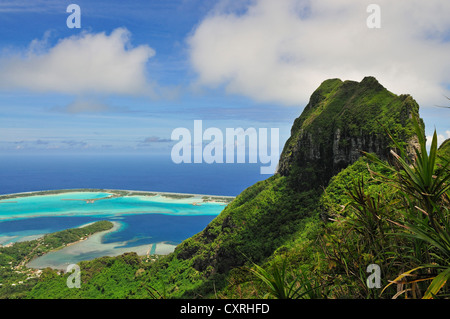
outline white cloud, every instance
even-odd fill
[[[197,26],[189,39],[191,64],[198,75],[198,84],[214,87],[225,86],[228,92],[244,95],[256,100],[283,103],[289,105],[297,105],[305,103],[314,89],[326,78],[337,78],[360,81],[364,76],[373,75],[387,88],[396,94],[409,93],[423,106],[437,104],[444,94],[449,95],[448,86],[450,82],[450,18],[450,1],[431,0],[427,1],[415,0],[376,0],[381,9],[381,29],[368,29],[366,21],[370,14],[365,11],[373,1],[347,0],[342,1],[328,0],[287,0],[281,1],[261,0],[251,2],[246,10],[227,7],[228,2],[223,2]]]
[[[437,134],[437,142],[438,148],[446,139],[450,139],[450,130],[446,130],[445,132],[445,136],[444,134]],[[427,146],[430,147],[431,145],[433,136],[431,135],[426,137],[427,139]]]
[[[152,95],[152,86],[148,81],[146,71],[146,63],[156,52],[147,45],[132,47],[130,43],[130,34],[126,29],[118,28],[109,35],[102,33],[93,34],[84,32],[79,35],[63,39],[50,49],[44,50],[49,35],[47,33],[42,41],[32,40],[28,54],[8,56],[0,59],[0,89],[25,89],[40,92],[52,92],[74,94],[97,94]]]

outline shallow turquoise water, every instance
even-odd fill
[[[122,214],[151,213],[160,213],[174,215],[217,215],[225,206],[220,203],[203,203],[199,206],[191,204],[195,202],[201,202],[201,196],[179,200],[166,198],[162,196],[137,196],[119,197],[103,199],[88,203],[81,199],[92,199],[108,197],[110,193],[90,192],[72,192],[53,195],[23,197],[12,199],[0,200],[0,220],[35,217],[50,216],[84,216],[91,215],[100,217],[103,216],[116,216]]]
[[[33,267],[44,268],[48,266],[60,268],[71,263],[103,256],[111,256],[131,251],[143,254],[149,252],[162,254],[170,252],[177,244],[203,230],[211,220],[215,218],[225,207],[224,203],[202,202],[202,195],[184,199],[178,199],[168,198],[161,195],[153,196],[134,196],[106,198],[112,194],[101,192],[70,192],[60,194],[40,196],[30,196],[4,200],[0,200],[0,244],[4,245],[18,241],[31,240],[44,234],[80,226],[100,220],[109,220],[116,223],[116,228],[112,231],[106,233],[96,240],[66,248],[40,257],[33,261]],[[90,199],[100,199],[90,203]]]

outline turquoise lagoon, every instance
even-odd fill
[[[217,215],[224,207],[223,203],[213,202],[203,203],[202,197],[205,195],[194,195],[188,198],[175,199],[160,194],[153,196],[129,196],[105,198],[112,195],[111,193],[93,192],[70,192],[52,195],[31,196],[0,200],[0,221],[7,219],[27,218],[41,216],[68,216],[72,215],[83,216],[89,215],[106,216],[111,216],[120,214],[139,213],[162,213],[174,215]],[[101,199],[90,203],[85,202],[92,199]],[[197,203],[201,203],[200,205],[194,205]]]
[[[41,268],[50,267],[64,269],[69,264],[104,256],[115,256],[127,252],[135,252],[140,255],[167,254],[174,250],[177,244],[199,232],[224,209],[225,203],[212,201],[204,202],[203,195],[192,195],[188,197],[175,197],[170,194],[159,193],[151,196],[141,195],[122,196],[114,197],[115,192],[94,192],[74,191],[57,194],[41,195],[33,195],[0,200],[0,244],[4,245],[18,241],[34,239],[44,234],[69,228],[78,227],[100,220],[111,220],[115,226],[112,230],[96,234],[86,240],[47,254],[32,261],[28,266],[35,268]]]

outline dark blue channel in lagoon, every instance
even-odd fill
[[[166,242],[170,244],[177,244],[203,230],[217,215],[180,216],[161,214],[141,214],[139,215],[126,215],[122,216],[118,219],[111,218],[110,221],[118,221],[124,225],[120,230],[116,232],[106,234],[103,239],[103,243],[121,242],[126,241],[128,244],[123,247],[130,247],[161,242]]]
[[[90,223],[100,220],[98,218],[88,217],[73,217],[61,216],[59,217],[45,217],[25,218],[10,220],[0,221],[0,236],[18,236],[20,237],[37,235],[45,233],[50,233],[60,231],[65,229],[78,227]]]
[[[107,220],[120,222],[122,226],[118,231],[106,234],[103,238],[102,243],[127,242],[124,247],[130,247],[161,242],[166,242],[170,244],[177,244],[203,230],[211,220],[212,221],[217,215],[179,216],[160,214],[138,214],[136,215],[123,215],[119,217],[108,217],[102,218],[85,216],[77,217],[66,216],[52,217],[40,217],[9,220],[0,222],[0,236],[19,236],[14,241],[24,237],[60,231],[65,229],[78,227],[90,223],[101,220]]]

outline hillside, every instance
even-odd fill
[[[308,217],[317,216],[320,212],[319,200],[331,177],[358,159],[362,150],[374,153],[386,159],[391,144],[388,137],[378,122],[395,130],[396,135],[408,144],[415,140],[410,119],[413,114],[418,115],[418,105],[410,96],[404,95],[398,96],[385,89],[372,77],[367,77],[360,82],[344,81],[336,79],[324,81],[312,95],[302,114],[294,121],[289,138],[280,157],[278,174],[247,189],[241,194],[202,232],[187,240],[177,247],[174,257],[180,260],[189,260],[193,268],[207,276],[206,286],[213,280],[217,286],[221,278],[232,269],[243,265],[249,261],[256,263],[264,262],[274,251],[285,243],[295,238]]]
[[[445,163],[445,159],[449,159],[450,157],[450,139],[447,139],[440,145],[438,151],[439,151],[439,155],[437,161],[438,165],[444,165]]]
[[[403,221],[397,192],[388,184],[373,178],[374,174],[396,175],[382,164],[372,163],[362,157],[363,151],[373,154],[383,161],[392,161],[391,149],[405,148],[406,160],[412,157],[421,140],[414,129],[413,118],[419,117],[419,107],[410,95],[396,95],[388,91],[374,77],[366,77],[360,82],[333,79],[324,81],[312,95],[309,102],[292,126],[291,136],[286,143],[280,158],[278,171],[275,175],[246,189],[234,200],[201,232],[181,243],[174,252],[153,262],[143,262],[134,256],[131,269],[128,256],[82,263],[87,273],[81,289],[62,294],[64,278],[58,277],[41,281],[30,293],[28,297],[57,296],[93,298],[114,297],[148,298],[163,295],[174,298],[200,298],[223,297],[241,298],[262,297],[269,291],[254,275],[256,263],[268,271],[287,266],[291,272],[301,271],[302,282],[319,288],[309,297],[345,297],[364,298],[377,296],[372,290],[368,290],[361,275],[369,263],[381,263],[385,283],[406,267],[405,253],[410,253],[410,242],[402,240],[393,243],[385,233],[393,230],[391,221]],[[109,284],[102,287],[98,282],[106,282],[108,277],[118,285]],[[386,130],[387,127],[399,144],[395,145]],[[441,147],[440,154],[447,158],[446,147]],[[133,279],[125,286],[122,276]],[[297,275],[289,279],[301,285]],[[395,265],[385,265],[390,257]],[[405,245],[399,251],[395,250],[400,244]],[[440,205],[448,205],[445,199]],[[380,217],[381,210],[387,215]],[[424,127],[420,120],[419,129]]]
[[[37,239],[15,243],[4,247],[0,247],[0,276],[1,280],[0,291],[0,299],[5,298],[14,298],[23,297],[26,291],[35,284],[40,273],[38,270],[27,268],[26,264],[35,258],[41,256],[46,253],[62,248],[70,244],[86,238],[95,233],[107,230],[112,228],[113,224],[108,221],[98,221],[83,227],[68,229],[53,233],[47,234]]]

